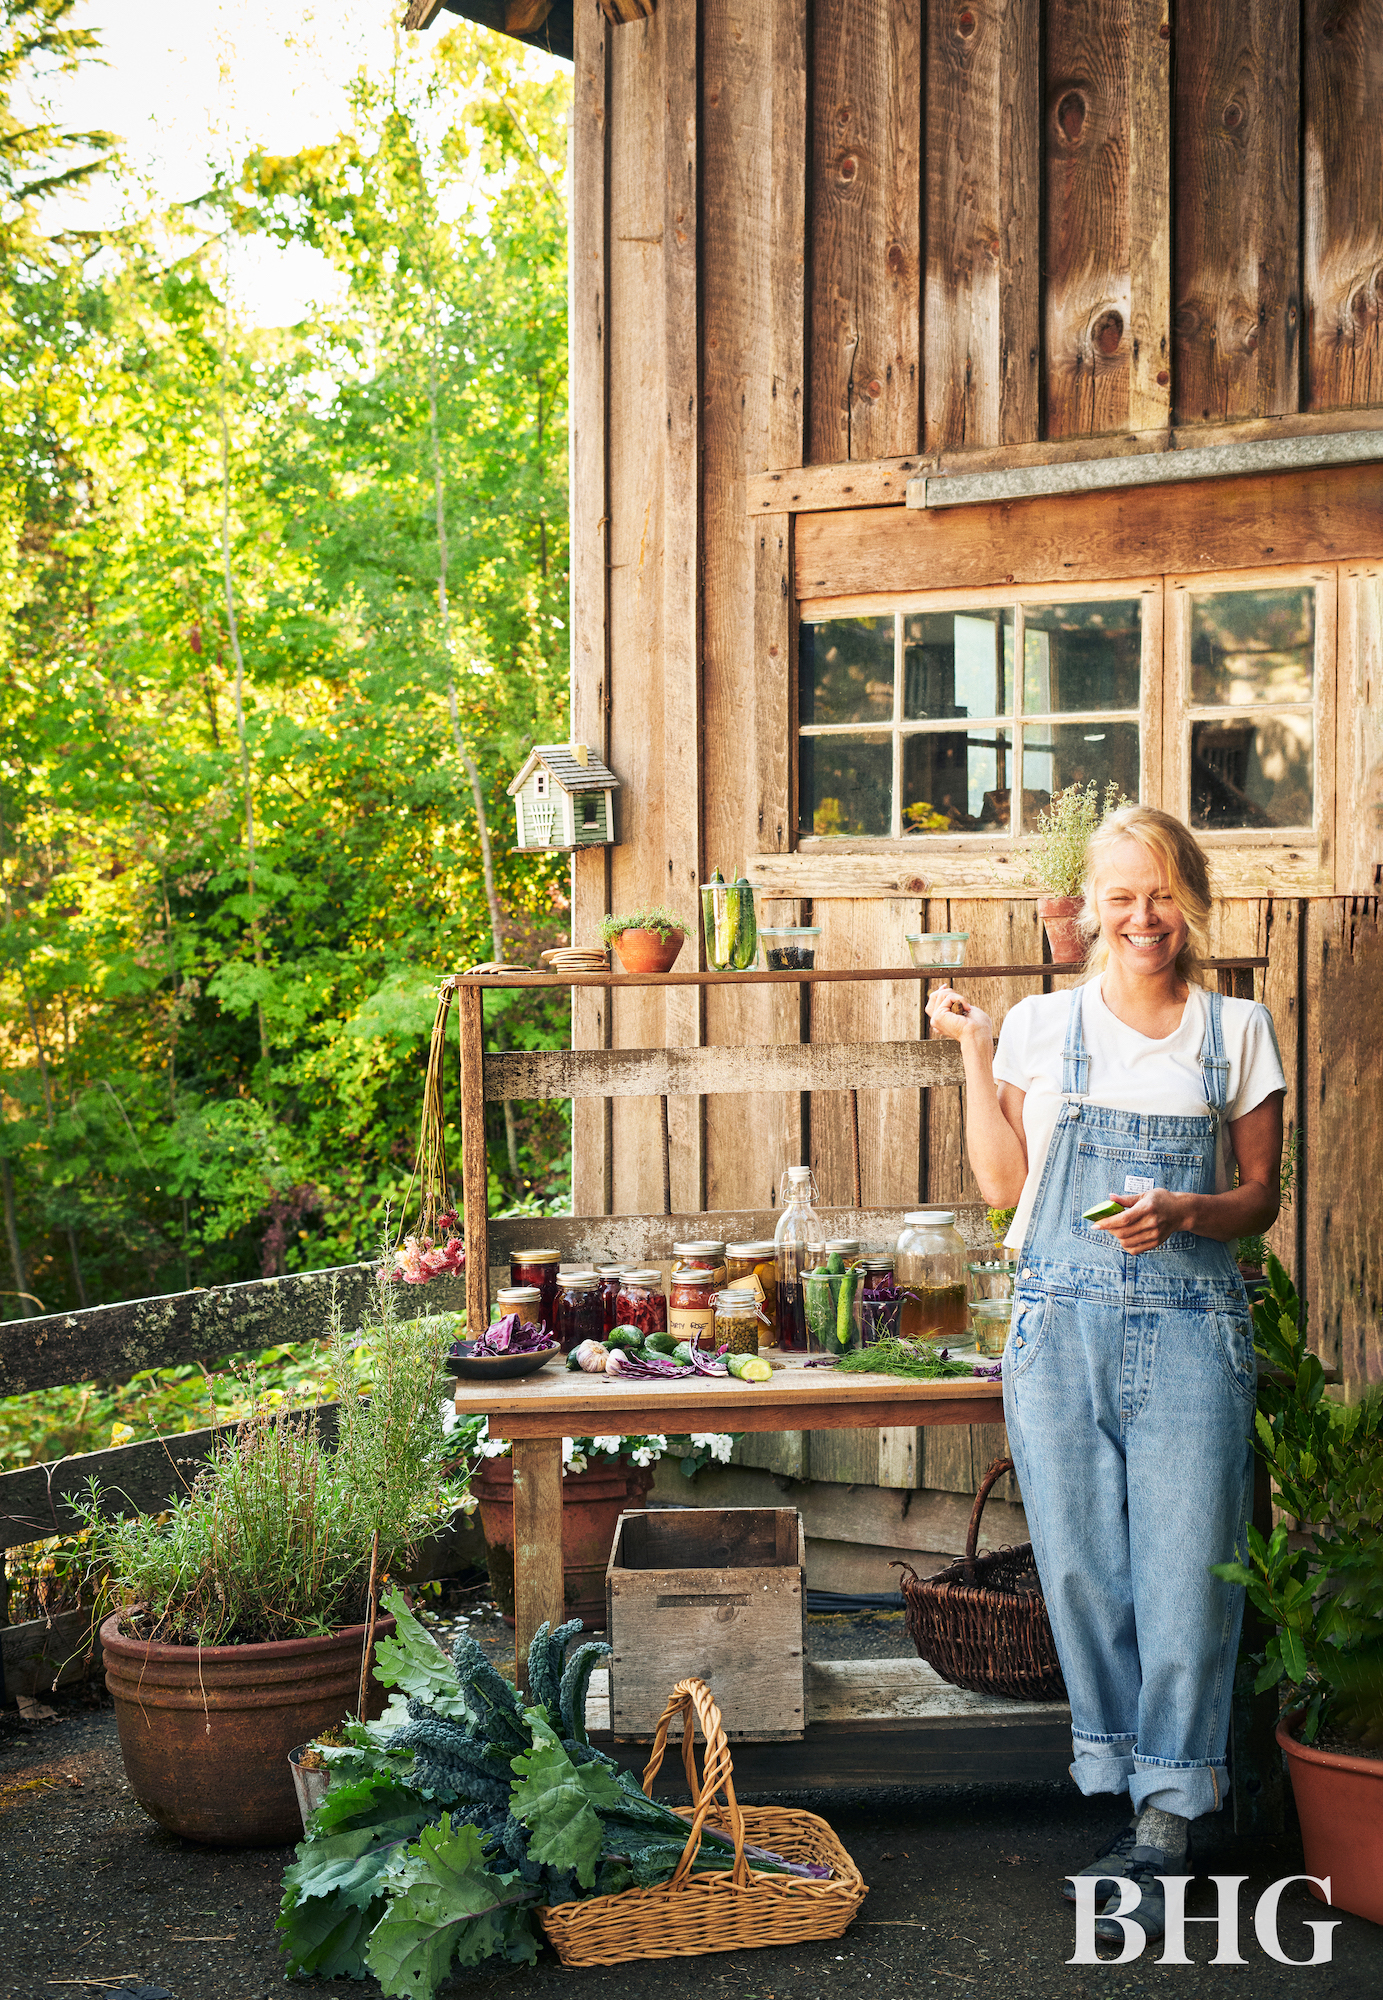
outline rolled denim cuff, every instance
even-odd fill
[[[1083,1794],[1092,1795],[1107,1793],[1120,1794],[1128,1790],[1135,1770],[1135,1735],[1101,1736],[1086,1735],[1073,1731],[1074,1762],[1070,1768],[1072,1777]]]
[[[1134,1755],[1134,1771],[1128,1788],[1135,1812],[1149,1805],[1191,1819],[1220,1811],[1229,1793],[1229,1778],[1225,1761],[1177,1762]]]

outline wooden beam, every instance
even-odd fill
[[[562,1444],[560,1439],[516,1440],[512,1447],[514,1527],[515,1647],[518,1686],[528,1693],[527,1660],[529,1645],[539,1626],[546,1621],[552,1630],[565,1621],[563,1550]]]
[[[1383,461],[1383,431],[1370,429],[1313,437],[1277,438],[1160,454],[1105,458],[1100,460],[978,473],[968,476],[916,477],[907,484],[907,506],[937,508],[1154,485]]]
[[[795,596],[800,600],[1034,582],[1075,582],[1171,572],[1193,573],[1291,563],[1331,562],[1383,554],[1379,475],[1368,465],[1345,465],[1295,472],[1067,496],[1059,507],[1048,498],[993,502],[953,510],[893,508],[803,516],[797,523]]]
[[[820,512],[894,504],[903,501],[909,481],[921,477],[963,476],[1021,468],[1100,463],[1111,459],[1172,453],[1287,438],[1350,436],[1383,430],[1383,409],[1356,409],[1344,414],[1338,410],[1302,412],[1221,424],[1186,424],[1142,431],[1122,430],[1093,438],[1050,440],[988,448],[936,452],[848,465],[795,466],[750,475],[745,484],[750,514]]]
[[[600,0],[601,11],[611,24],[622,25],[652,18],[656,10],[656,0]]]
[[[1129,232],[1129,366],[1127,422],[1135,429],[1155,428],[1169,420],[1172,402],[1171,217],[1170,184],[1172,141],[1170,90],[1171,58],[1170,0],[1130,0],[1130,108],[1128,182]]]
[[[401,25],[405,31],[421,31],[429,28],[442,8],[443,0],[411,0]]]
[[[1314,410],[1383,403],[1383,211],[1378,194],[1383,181],[1383,127],[1379,99],[1379,53],[1383,45],[1383,0],[1304,0],[1302,42],[1304,171],[1304,289],[1307,311],[1304,400]]]
[[[485,1101],[563,1099],[587,1096],[636,1097],[688,1094],[750,1096],[762,1093],[859,1089],[919,1089],[964,1079],[959,1047],[951,1041],[815,1044],[608,1050],[533,1050],[485,1057]],[[468,1258],[471,1238],[468,1214]]]

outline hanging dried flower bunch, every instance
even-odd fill
[[[465,1267],[464,1242],[456,1209],[449,1192],[446,1157],[443,1080],[446,1033],[455,987],[454,977],[441,980],[427,1063],[417,1159],[404,1204],[403,1219],[405,1225],[414,1189],[419,1190],[420,1214],[416,1231],[405,1235],[393,1254],[396,1261],[389,1277],[417,1285],[443,1273],[460,1273]]]

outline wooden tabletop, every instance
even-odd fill
[[[535,1376],[493,1385],[466,1378],[457,1382],[456,1405],[461,1413],[487,1415],[491,1436],[527,1440],[582,1436],[658,1434],[698,1431],[734,1432],[990,1423],[1002,1420],[1002,1386],[998,1380],[953,1378],[929,1383],[881,1375],[842,1374],[831,1368],[806,1368],[804,1358],[770,1350],[764,1355],[774,1370],[771,1380],[753,1385],[730,1377],[691,1376],[652,1382],[570,1372],[556,1359]]]

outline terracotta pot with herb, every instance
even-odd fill
[[[1030,853],[1027,881],[1038,888],[1037,909],[1045,927],[1053,964],[1076,965],[1085,959],[1089,942],[1080,925],[1083,906],[1082,890],[1088,841],[1103,819],[1127,802],[1116,784],[1107,784],[1102,806],[1097,785],[1093,781],[1083,787],[1075,783],[1058,792],[1038,818],[1036,838]]]
[[[681,920],[665,906],[659,906],[627,916],[608,916],[601,921],[601,940],[617,952],[624,970],[629,973],[662,973],[670,971],[680,953],[687,931]]]

